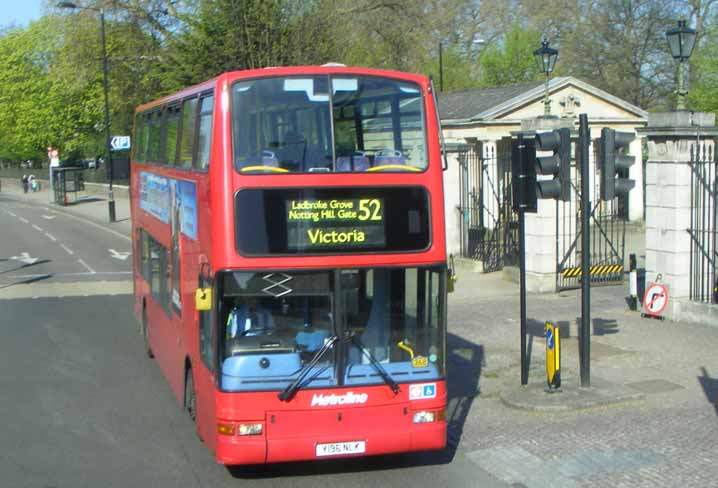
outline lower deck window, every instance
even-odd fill
[[[306,387],[345,385],[377,384],[383,381],[378,371],[377,363],[397,382],[436,380],[444,374],[444,272],[439,268],[375,268],[371,269],[347,269],[323,272],[232,272],[224,274],[219,292],[219,336],[222,340],[221,371],[221,388],[226,391],[279,390],[291,383],[335,336],[341,338],[333,348],[327,349],[306,377]]]

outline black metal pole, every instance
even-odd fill
[[[106,50],[106,42],[105,27],[104,10],[100,10],[101,32],[102,55],[103,65],[103,80],[104,102],[104,120],[105,142],[105,163],[107,167],[109,179],[109,191],[108,198],[109,222],[116,222],[115,203],[113,193],[113,172],[111,156],[110,123],[109,113],[108,78],[108,60]]]
[[[580,369],[581,387],[590,387],[590,255],[590,220],[591,204],[589,196],[589,150],[590,136],[586,114],[579,114],[579,135],[581,174],[581,285],[582,294],[580,344],[579,352],[580,358]]]
[[[518,215],[519,260],[520,300],[520,337],[521,356],[520,360],[521,374],[521,384],[525,386],[528,382],[528,371],[527,348],[526,340],[527,330],[526,295],[526,272],[525,249],[525,208],[519,196]],[[519,170],[518,178],[521,180],[518,182],[520,190],[519,194],[526,192],[527,164],[534,164],[534,161],[527,161],[525,146],[523,135],[519,134],[517,138],[518,153],[514,156],[518,158],[518,165],[515,165]]]
[[[519,237],[520,294],[520,323],[521,345],[521,384],[525,386],[528,382],[528,375],[527,346],[526,342],[527,328],[526,297],[526,273],[525,250],[525,212],[524,208],[520,208],[518,213]]]
[[[443,82],[443,43],[439,41],[439,51],[438,49],[439,55],[439,86],[440,92],[443,92],[444,87]]]

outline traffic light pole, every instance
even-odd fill
[[[581,182],[581,286],[582,294],[580,340],[579,354],[580,358],[580,379],[581,387],[585,388],[590,387],[590,259],[590,222],[591,204],[589,196],[589,150],[590,136],[586,114],[579,114],[579,138]]]
[[[525,386],[528,382],[528,368],[526,336],[527,332],[526,290],[526,270],[525,247],[525,209],[521,207],[518,213],[519,253],[520,279],[520,324],[521,346],[521,384]]]

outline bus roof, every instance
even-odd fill
[[[415,82],[423,86],[429,85],[429,78],[424,75],[390,70],[356,67],[349,67],[332,64],[318,66],[304,66],[270,67],[227,72],[211,79],[166,96],[138,106],[134,112],[141,112],[163,104],[211,89],[220,81],[232,81],[242,79],[277,76],[316,75],[327,74],[339,74],[364,75],[396,78]]]

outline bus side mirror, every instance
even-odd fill
[[[197,311],[207,311],[212,309],[212,288],[198,288],[195,292],[195,306]]]

